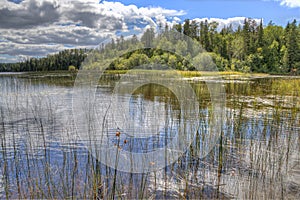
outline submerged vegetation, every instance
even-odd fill
[[[188,199],[205,198],[272,199],[284,198],[299,199],[300,195],[299,169],[300,133],[300,79],[295,77],[294,79],[265,77],[233,80],[229,77],[224,79],[227,98],[226,107],[226,119],[223,123],[221,138],[215,146],[205,158],[199,158],[203,143],[208,138],[207,129],[209,125],[210,103],[207,98],[208,90],[204,81],[190,81],[193,89],[199,97],[200,125],[192,143],[180,159],[165,168],[155,172],[139,174],[121,172],[104,165],[97,160],[76,136],[76,128],[71,116],[71,95],[74,78],[71,73],[64,73],[36,73],[16,75],[1,75],[0,138],[0,198],[63,199],[69,198],[90,199],[157,199],[184,198]],[[154,84],[145,86],[135,91],[133,95],[137,98],[142,98],[156,106],[165,104],[165,109],[177,116],[178,103],[170,91]],[[112,141],[111,145],[122,150],[129,146],[140,148],[141,143],[130,138],[122,131],[108,131]],[[114,84],[117,80],[111,80],[98,86],[101,95],[109,95],[114,89],[108,83]],[[171,133],[164,133],[162,138],[171,138]],[[170,119],[176,122],[176,118]]]
[[[156,34],[154,29],[147,29],[139,39],[135,34],[132,38],[126,39],[122,36],[113,40],[104,47],[107,54],[114,55],[119,51],[127,49],[133,49],[125,54],[111,62],[109,69],[116,70],[127,70],[139,65],[155,63],[172,66],[173,69],[187,71],[194,71],[196,66],[192,66],[188,60],[194,56],[185,51],[190,45],[183,40],[174,40],[176,48],[171,52],[167,52],[163,50],[171,46],[168,36],[168,32],[175,31],[182,33],[194,39],[207,53],[212,59],[216,65],[219,71],[237,71],[242,72],[280,74],[290,74],[295,75],[299,74],[300,68],[300,26],[295,20],[288,24],[284,27],[276,25],[271,22],[266,26],[252,19],[245,19],[243,26],[238,27],[235,31],[232,26],[224,27],[219,32],[217,22],[213,22],[209,23],[206,21],[198,23],[187,19],[183,24],[177,24],[172,27],[164,27],[160,26]],[[57,54],[47,56],[46,58],[32,58],[20,63],[4,63],[0,64],[0,71],[38,71],[67,70],[70,65],[74,66],[78,69],[89,51],[81,49],[75,49],[73,50],[66,50]],[[157,49],[144,49],[143,46],[157,42]],[[179,56],[177,53],[185,57]]]

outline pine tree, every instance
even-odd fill
[[[294,68],[296,68],[296,63],[299,62],[299,57],[300,55],[298,41],[298,34],[299,34],[297,29],[296,20],[294,20],[290,25],[289,22],[286,28],[286,33],[285,37],[287,50],[286,51],[286,57],[285,66],[288,72],[289,72]]]
[[[260,24],[258,27],[258,31],[257,29],[258,34],[257,43],[257,49],[259,47],[263,47],[264,43],[263,45],[263,39],[264,35],[263,37],[264,32],[263,29],[263,24],[261,19]]]
[[[243,30],[242,28],[243,44],[243,53],[244,59],[248,54],[249,56],[250,50],[250,28],[249,21],[250,20],[246,19],[244,21]]]
[[[184,21],[183,30],[183,34],[187,35],[188,37],[190,34],[190,21],[191,20],[187,19]]]

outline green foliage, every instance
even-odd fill
[[[155,34],[154,29],[149,29],[144,32],[140,39],[135,35],[131,39],[125,40],[123,36],[112,40],[111,43],[101,47],[99,52],[91,56],[86,68],[90,69],[102,67],[108,63],[111,70],[127,70],[142,65],[154,63],[171,67],[178,70],[195,70],[190,61],[193,58],[199,67],[208,68],[215,66],[221,71],[229,71],[254,72],[289,74],[293,71],[300,72],[300,26],[295,20],[284,28],[270,23],[264,27],[261,20],[259,24],[255,20],[249,19],[245,19],[243,26],[234,31],[231,25],[227,27],[223,27],[220,32],[217,31],[218,23],[205,21],[200,23],[186,19],[183,24],[176,24],[171,27],[160,25],[160,30],[158,34]],[[44,58],[32,58],[23,62],[15,63],[4,63],[0,64],[0,71],[37,71],[60,70],[70,70],[69,66],[73,65],[77,70],[80,66],[82,61],[86,58],[87,50],[79,49],[72,49],[63,51],[53,55],[49,55]],[[194,45],[184,40],[173,38],[172,34],[168,34],[173,30],[187,35],[199,43],[196,50]],[[197,55],[194,54],[201,48],[208,52]],[[149,48],[155,45],[157,49]],[[115,59],[117,54],[122,56]]]
[[[72,72],[76,71],[76,67],[72,65],[71,64],[68,68],[68,71],[72,71]]]
[[[300,61],[299,55],[300,57],[299,40],[299,29],[298,29],[296,24],[296,20],[295,20],[290,24],[288,24],[285,30],[285,34],[286,46],[287,48],[285,54],[285,60],[284,64],[288,71],[292,71],[292,69],[297,68],[296,63]]]
[[[25,71],[46,71],[65,70],[69,70],[69,66],[72,65],[78,69],[80,66],[82,62],[86,57],[88,50],[84,49],[68,49],[52,55],[48,55],[47,57],[36,59],[38,58],[31,58],[23,62],[15,63],[0,63],[0,71],[10,71],[14,72]]]

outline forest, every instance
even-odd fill
[[[67,49],[65,50],[60,52],[56,54],[51,55],[47,55],[47,57],[39,58],[35,58],[33,57],[22,62],[14,63],[0,63],[0,71],[5,72],[15,72],[36,71],[49,71],[64,70],[68,70],[69,65],[70,66],[75,66],[78,68],[86,57],[88,50],[86,49]]]
[[[147,29],[141,37],[134,35],[130,38],[125,40],[124,35],[112,40],[104,48],[106,53],[113,55],[118,51],[135,47],[135,48],[152,41],[158,41],[157,47],[170,45],[166,37],[170,31],[176,31],[184,34],[192,38],[199,43],[199,46],[206,50],[206,54],[210,56],[216,65],[219,71],[232,71],[277,74],[297,74],[300,70],[300,24],[295,20],[288,22],[285,27],[280,26],[270,22],[264,27],[262,21],[258,22],[250,18],[246,18],[242,26],[234,29],[231,25],[224,27],[219,31],[217,22],[211,22],[205,21],[198,23],[195,21],[187,19],[181,24],[176,24],[172,27],[164,26],[159,26],[157,33],[152,29]],[[67,70],[72,66],[78,69],[83,61],[91,50],[85,49],[68,49],[56,54],[49,55],[43,58],[31,58],[22,62],[14,63],[0,63],[0,71],[8,72],[35,71],[44,71]],[[144,49],[142,48],[126,54],[112,61],[108,69],[126,70],[136,66],[151,63],[157,63],[170,65],[178,70],[195,70],[195,67],[190,64],[186,58],[192,57],[187,54],[185,59],[175,53],[162,51],[160,48],[152,49]],[[188,44],[184,41],[179,41],[175,43],[177,51],[184,51]]]

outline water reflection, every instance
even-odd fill
[[[199,158],[206,138],[211,114],[209,92],[204,82],[190,82],[199,99],[199,129],[191,145],[177,162],[161,170],[147,174],[135,174],[116,171],[102,164],[95,159],[77,136],[72,114],[72,84],[75,79],[71,76],[45,76],[25,76],[6,75],[0,77],[0,109],[1,113],[0,122],[0,198],[68,198],[72,196],[79,198],[94,198],[98,197],[109,198],[200,198],[299,198],[299,168],[300,121],[298,84],[300,79],[288,80],[282,79],[254,79],[246,83],[234,82],[224,83],[227,95],[226,119],[223,123],[222,137],[206,158]],[[122,95],[128,104],[131,121],[136,122],[130,129],[150,126],[152,120],[145,111],[158,113],[154,116],[159,122],[152,131],[156,133],[146,138],[139,129],[122,133],[120,137],[116,137],[116,130],[109,130],[110,138],[106,146],[134,152],[146,152],[166,145],[176,136],[181,117],[181,109],[179,101],[172,92],[164,87],[152,83],[139,88],[132,94]],[[97,86],[97,94],[103,96],[111,94],[118,79],[108,80]],[[287,90],[290,80],[293,85],[292,89]],[[132,132],[142,133],[136,138]]]

